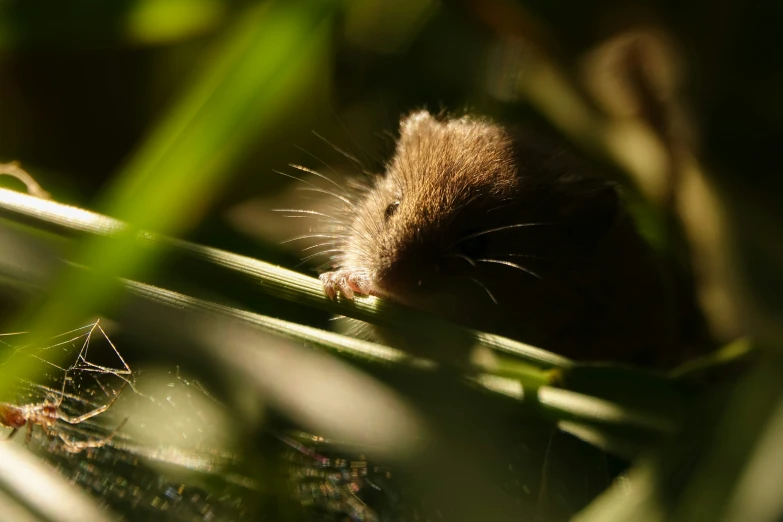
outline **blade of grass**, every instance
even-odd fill
[[[432,368],[436,366],[434,362],[413,357],[400,350],[299,324],[281,320],[196,298],[154,286],[125,279],[124,286],[129,292],[142,298],[182,309],[228,316],[260,328],[270,333],[310,344],[339,354],[379,363],[402,363],[421,368]]]
[[[165,247],[201,263],[240,274],[264,294],[393,328],[402,326],[427,338],[438,339],[441,343],[445,338],[456,344],[468,342],[510,354],[538,368],[571,368],[574,363],[568,358],[522,343],[495,335],[464,329],[397,304],[371,297],[346,301],[333,302],[325,297],[320,283],[317,279],[251,258],[205,246],[141,231],[136,234],[135,248],[148,247]],[[61,234],[72,235],[80,232],[95,236],[110,238],[128,230],[124,223],[96,213],[48,200],[43,200],[0,188],[0,215],[18,222],[23,222]],[[83,266],[92,265],[87,261]]]
[[[436,367],[434,362],[409,356],[403,352],[377,344],[273,318],[200,299],[147,284],[127,280],[122,283],[130,293],[144,299],[189,313],[202,312],[237,320],[272,334],[306,342],[333,352],[380,364],[399,363],[426,370]],[[671,434],[676,431],[676,424],[670,419],[578,393],[546,386],[539,387],[545,377],[530,375],[530,383],[482,372],[475,381],[490,392],[522,400],[526,400],[522,388],[530,384],[530,390],[537,391],[537,405],[546,415],[554,420],[588,425],[598,432],[602,428],[623,428],[646,434],[648,438]]]
[[[264,262],[215,249],[151,234],[140,233],[138,244],[159,244],[198,258],[211,266],[242,272],[262,293],[389,326],[404,324],[407,328],[418,327],[427,332],[437,332],[432,319],[393,303],[386,303],[375,298],[346,303],[335,303],[325,297],[317,280]],[[576,426],[579,437],[588,431],[588,442],[602,441],[603,448],[619,455],[635,455],[654,441],[672,433],[676,426],[674,420],[643,407],[647,402],[637,400],[621,403],[604,400],[586,394],[543,387],[538,405],[547,417]],[[560,356],[493,335],[467,331],[480,344],[515,355],[522,363],[495,357],[488,363],[483,359],[471,370],[481,372],[476,382],[487,390],[521,400],[534,395],[537,388],[555,380],[568,382],[572,371],[575,379],[584,373],[601,377],[608,372],[619,384],[613,395],[621,397],[628,381],[636,384],[639,379],[635,372],[623,377],[622,368],[583,367],[570,362],[556,366],[552,365]],[[234,319],[241,318],[274,333],[305,341],[329,350],[380,361],[416,361],[405,354],[385,347],[203,301],[139,283],[126,282],[126,286],[134,293],[175,306],[231,315]],[[62,233],[85,232],[110,236],[123,227],[121,222],[97,214],[13,192],[0,190],[0,214]],[[671,382],[649,376],[644,382],[649,394],[632,393],[634,399],[649,399],[648,395],[657,396],[656,387],[667,386],[665,396],[671,396]],[[462,329],[442,323],[439,327]]]
[[[710,404],[694,413],[682,433],[659,451],[637,463],[624,486],[613,486],[573,520],[580,522],[618,522],[632,519],[652,522],[704,520],[741,520],[745,522],[757,522],[779,520],[781,507],[779,491],[781,443],[779,438],[783,400],[783,358],[772,350],[762,354],[762,358],[733,389],[728,397],[714,397]]]
[[[636,451],[671,431],[666,423],[670,422],[646,411],[577,393],[545,387],[553,371],[508,359],[484,356],[476,358],[466,372],[475,383],[495,395],[507,396],[529,407],[540,408],[544,415],[556,421],[569,423],[592,429],[588,442],[598,438],[614,453],[627,454],[629,446]],[[259,330],[305,343],[362,363],[426,370],[436,367],[433,362],[414,357],[399,350],[306,326],[219,304],[143,283],[123,279],[122,284],[128,293],[127,297],[136,298],[135,306],[124,306],[124,310],[147,310],[155,305],[170,309],[172,315],[165,322],[189,324],[193,317],[203,317],[205,321],[218,316],[240,322]],[[9,278],[18,278],[24,267],[18,263],[4,267]],[[38,284],[47,277],[45,272],[37,275]],[[179,352],[167,346],[172,355]],[[135,319],[140,325],[146,323]],[[192,353],[192,347],[185,349]],[[180,313],[189,315],[179,317]]]
[[[3,510],[0,516],[3,520],[18,520],[12,517],[13,510],[5,511],[7,502],[15,503],[12,507],[29,515],[29,520],[52,522],[95,522],[116,520],[116,514],[110,514],[104,506],[99,507],[94,500],[61,477],[56,472],[25,449],[13,444],[2,444],[0,448],[0,506]]]
[[[567,390],[545,386],[539,389],[537,398],[539,406],[545,413],[556,412],[557,416],[556,420],[564,420],[576,422],[589,422],[596,425],[617,426],[630,427],[663,435],[676,433],[678,425],[672,419],[659,415],[654,415],[648,412],[641,412],[612,402]]]

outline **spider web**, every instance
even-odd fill
[[[74,453],[57,437],[47,437],[41,426],[33,425],[29,448],[51,464],[63,476],[96,496],[102,504],[129,520],[252,520],[244,501],[258,489],[257,484],[237,471],[240,458],[230,450],[230,440],[211,427],[228,424],[218,417],[225,414],[219,403],[197,381],[182,375],[178,368],[163,371],[159,368],[132,370],[99,322],[56,336],[48,346],[37,347],[24,345],[22,333],[0,335],[0,378],[13,383],[13,393],[0,401],[15,406],[32,405],[58,401],[62,397],[59,411],[73,419],[106,405],[112,405],[103,412],[75,425],[58,419],[51,429],[74,443],[103,440],[124,423],[112,440],[101,447]],[[20,357],[33,359],[45,369],[36,380],[22,380],[4,371],[11,361]],[[13,442],[25,445],[24,427]]]
[[[53,338],[47,346],[35,347],[22,344],[23,334],[0,334],[0,377],[15,383],[13,394],[0,401],[17,406],[56,401],[62,396],[60,411],[72,419],[111,403],[108,409],[75,425],[58,420],[52,428],[72,442],[102,440],[123,426],[106,445],[74,453],[57,437],[48,437],[40,426],[34,425],[29,449],[51,464],[62,476],[91,493],[103,505],[127,520],[216,521],[259,520],[258,495],[277,495],[275,502],[291,503],[286,520],[374,522],[381,519],[372,508],[379,506],[399,520],[399,499],[395,498],[390,471],[374,464],[346,446],[304,432],[270,433],[265,439],[276,474],[273,491],[264,490],[243,472],[243,458],[230,449],[237,443],[217,427],[235,426],[225,408],[196,380],[184,375],[179,368],[131,368],[98,321]],[[45,369],[36,381],[22,380],[3,371],[12,359],[22,357],[33,359]],[[13,442],[25,445],[25,427]]]
[[[52,344],[40,347],[36,347],[15,343],[24,339],[24,333],[0,334],[0,378],[17,384],[13,388],[14,397],[0,397],[5,402],[18,405],[42,403],[47,400],[56,400],[62,397],[61,410],[69,416],[77,417],[94,409],[111,400],[127,385],[135,387],[134,374],[97,321],[91,324],[60,335],[52,339]],[[5,367],[18,358],[28,359],[44,368],[35,381],[21,380],[5,371]],[[107,344],[100,352],[94,348],[91,355],[90,350],[96,337]],[[71,361],[70,366],[60,366],[55,360]]]

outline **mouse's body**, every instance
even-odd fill
[[[327,295],[333,297],[339,292],[350,299],[356,293],[372,294],[425,310],[479,330],[501,334],[582,360],[617,360],[645,365],[666,366],[676,359],[676,322],[666,287],[649,250],[621,206],[612,184],[584,175],[561,153],[554,153],[532,145],[529,140],[487,120],[468,118],[440,120],[422,110],[402,119],[396,151],[383,176],[364,192],[355,196],[347,207],[333,271],[321,275]]]

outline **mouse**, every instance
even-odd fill
[[[682,357],[677,352],[677,322],[670,289],[651,249],[638,232],[615,183],[593,175],[562,148],[544,142],[524,130],[475,115],[454,116],[417,110],[401,118],[396,148],[384,171],[344,196],[329,232],[336,255],[320,278],[327,297],[372,295],[431,313],[467,327],[508,337],[581,361],[618,361],[646,367],[670,367]]]

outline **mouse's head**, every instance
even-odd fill
[[[355,205],[340,260],[340,268],[367,273],[375,293],[416,306],[429,308],[465,297],[463,289],[486,301],[506,292],[499,285],[521,288],[535,284],[553,260],[590,248],[611,225],[618,207],[614,190],[602,182],[587,179],[568,171],[557,154],[542,152],[503,127],[485,120],[466,117],[442,120],[420,110],[402,119],[396,151],[384,174]]]

